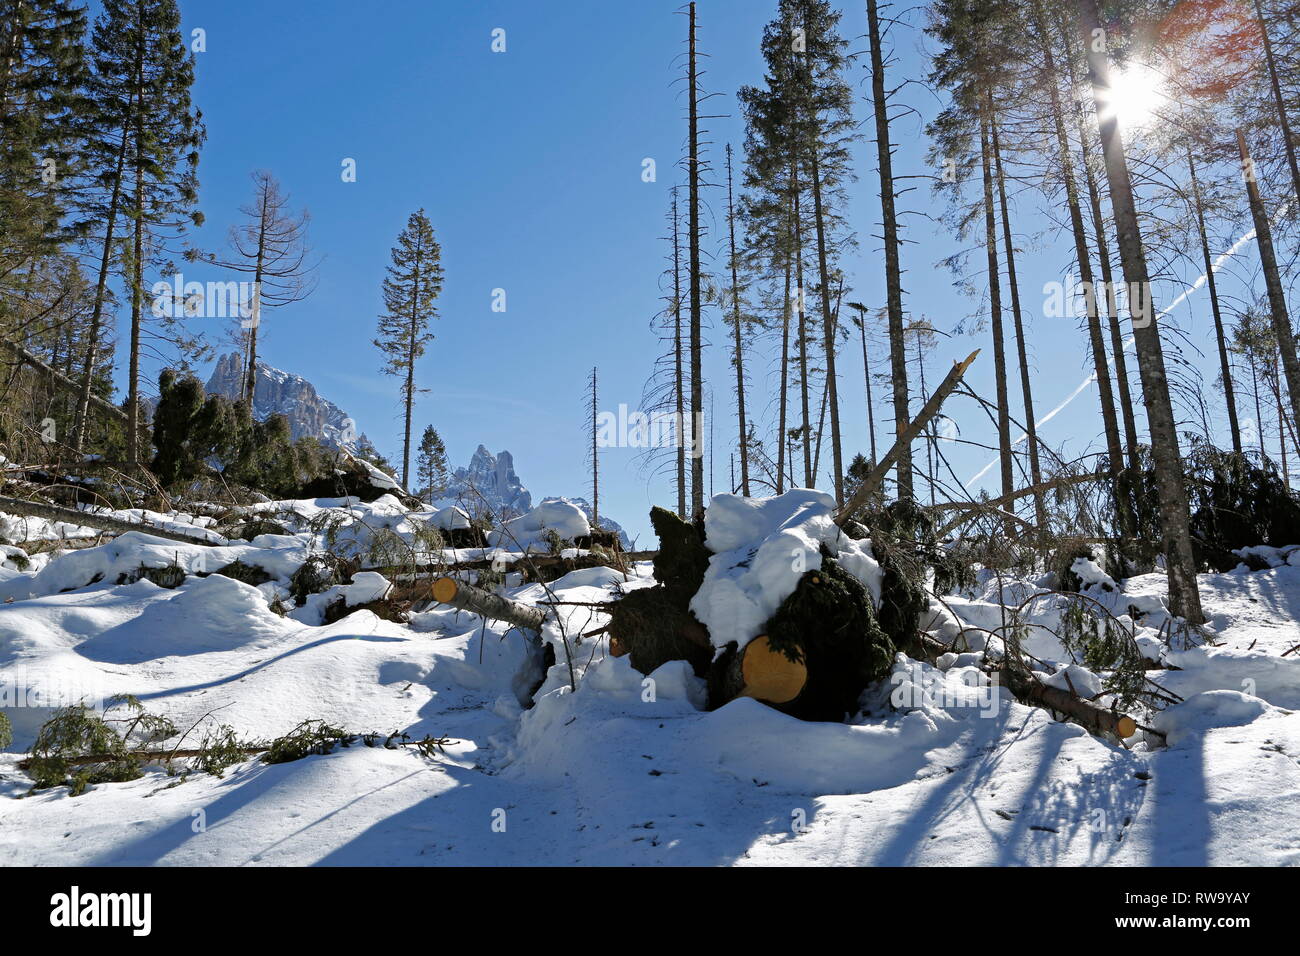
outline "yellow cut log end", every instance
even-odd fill
[[[787,703],[799,695],[807,681],[807,670],[804,663],[792,661],[780,652],[772,648],[766,635],[756,638],[745,646],[741,667],[741,672],[745,687],[744,695],[763,701],[776,704]]]
[[[624,656],[630,652],[617,637],[611,636],[609,640],[609,652],[612,657],[619,657]]]
[[[458,583],[455,579],[448,577],[443,577],[434,582],[432,590],[434,599],[440,603],[447,603],[454,598],[458,589]]]
[[[1136,722],[1131,716],[1121,716],[1118,721],[1116,727],[1118,735],[1121,739],[1126,739],[1132,736],[1136,732],[1137,728]]]

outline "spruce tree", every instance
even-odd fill
[[[447,486],[449,472],[445,446],[434,426],[428,425],[424,430],[417,452],[416,465],[417,495],[427,502],[432,502],[444,492]]]
[[[405,422],[401,477],[403,487],[407,486],[410,477],[411,437],[413,405],[416,392],[415,365],[433,336],[429,323],[439,315],[435,303],[441,291],[443,276],[440,248],[427,215],[422,207],[410,216],[391,253],[391,261],[382,287],[386,312],[378,318],[378,336],[373,342],[387,358],[381,372],[400,378]]]

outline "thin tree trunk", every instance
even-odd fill
[[[1209,295],[1221,368],[1221,375],[1233,449],[1238,454],[1243,452],[1226,335],[1222,318],[1213,261],[1209,245],[1202,200],[1195,162],[1189,144],[1187,152],[1190,180]]]
[[[1001,494],[1009,494],[1014,488],[1006,362],[1004,344],[999,265],[994,206],[994,194],[987,114],[982,111],[980,118],[981,156],[985,221],[985,240],[987,255],[991,323],[994,353],[998,436],[1001,482]]]
[[[414,388],[414,372],[420,291],[421,255],[422,251],[417,238],[416,258],[414,271],[411,310],[408,335],[408,348],[406,360],[407,374],[404,386],[404,396],[405,402],[402,483],[403,490],[409,487],[409,468],[412,425]]]
[[[799,356],[802,423],[801,442],[804,461],[804,487],[812,487],[815,483],[811,453],[811,426],[810,415],[805,298],[805,289],[803,272],[801,212],[797,173],[797,165],[791,169],[794,180],[794,205],[796,266],[797,332]]]
[[[1006,255],[1008,279],[1025,417],[1025,426],[1028,446],[1031,484],[1038,485],[1042,479],[1033,400],[1015,261],[1013,238],[1010,224],[1004,171],[1000,147],[999,128],[994,115],[991,126],[992,145],[999,195],[999,202]],[[1044,534],[1047,530],[1047,517],[1043,496],[1039,493],[1033,497],[1036,525]]]
[[[861,320],[860,331],[863,356],[866,403],[866,409],[868,421],[871,462],[874,466],[877,455],[876,433],[874,424],[873,401],[866,336],[866,322],[865,313],[860,316]]]
[[[111,253],[125,167],[128,139],[128,129],[124,122],[122,132],[122,140],[119,148],[105,229],[105,236],[92,307],[85,365],[75,410],[72,443],[74,452],[81,454],[88,425],[95,368],[98,362],[103,318],[102,313],[111,261]]]
[[[788,250],[785,257],[784,276],[784,293],[782,317],[782,341],[777,444],[778,448],[777,479],[776,493],[781,494],[784,490],[787,459],[786,450],[788,441],[786,432],[787,426],[789,351],[789,340],[791,309],[791,273],[790,258]]]
[[[1124,429],[1125,449],[1129,468],[1136,473],[1139,466],[1138,445],[1134,400],[1132,396],[1125,355],[1124,338],[1118,313],[1117,301],[1098,184],[1092,165],[1093,150],[1086,120],[1081,109],[1076,108],[1075,113],[1095,241],[1099,258],[1099,267],[1110,335],[1116,388],[1111,401],[1118,400],[1119,410]],[[1063,18],[1058,23],[1064,49],[1070,50],[1072,45],[1070,32]],[[1071,69],[1070,88],[1077,98],[1080,92]],[[1093,293],[1096,308],[1100,308],[1094,284]]]
[[[1120,442],[1117,412],[1101,325],[1100,303],[1088,248],[1078,188],[1071,161],[1071,151],[1056,79],[1055,58],[1048,37],[1042,5],[1039,1],[1034,8],[1048,80],[1048,85],[1063,182],[1065,186],[1076,258],[1085,293],[1086,318],[1108,454],[1112,471],[1117,473],[1124,467],[1125,459]],[[1116,508],[1121,534],[1128,537],[1135,525],[1127,495],[1116,494]],[[1116,356],[1117,373],[1122,366],[1122,356]],[[1069,34],[1062,37],[1068,44]],[[1122,341],[1116,348],[1122,351]]]
[[[909,401],[903,316],[898,229],[896,214],[884,63],[877,0],[867,0],[867,9],[872,95],[881,201],[891,373],[896,436],[904,434],[909,424]],[[897,457],[897,494],[900,499],[914,497],[911,448],[901,448]]]
[[[831,439],[834,474],[834,492],[837,501],[843,501],[843,466],[835,364],[835,332],[837,323],[833,320],[829,297],[829,277],[825,237],[824,215],[820,179],[820,166],[815,139],[810,152],[818,260],[825,360],[826,390],[831,422]]]
[[[703,436],[702,327],[701,304],[701,274],[699,220],[698,83],[696,64],[696,6],[693,1],[689,6],[689,197],[690,313],[692,452],[692,486],[691,505],[693,517],[702,514],[704,507],[704,482],[702,450],[699,446]]]
[[[1125,279],[1131,292],[1129,299],[1149,427],[1168,578],[1170,611],[1192,625],[1201,625],[1205,620],[1198,591],[1188,523],[1188,502],[1182,480],[1182,461],[1152,297],[1151,287],[1127,161],[1116,118],[1102,111],[1097,117]],[[1081,37],[1086,51],[1094,97],[1103,104],[1111,87],[1107,52],[1094,47],[1094,37],[1102,36],[1096,0],[1079,0]]]
[[[1284,146],[1296,198],[1300,201],[1300,164],[1297,160],[1295,145],[1285,104],[1276,68],[1271,39],[1265,22],[1261,0],[1253,0],[1262,36],[1266,64],[1269,75],[1271,91],[1277,108]]]
[[[1289,317],[1272,239],[1271,227],[1259,188],[1253,164],[1244,136],[1239,128],[1236,134],[1249,201],[1256,232],[1256,238],[1270,306],[1270,312],[1289,392],[1293,424],[1300,424],[1300,362],[1297,358],[1294,334]]]
[[[738,264],[735,239],[735,218],[732,187],[731,145],[727,145],[728,200],[728,219],[731,260],[734,339],[734,362],[736,373],[736,390],[738,411],[742,496],[750,496],[746,417],[740,299],[738,279]]]
[[[674,336],[675,368],[674,382],[677,441],[676,462],[678,516],[687,518],[686,495],[686,469],[685,465],[687,440],[685,426],[685,385],[683,375],[683,347],[680,270],[679,217],[675,188],[672,203],[673,225]]]

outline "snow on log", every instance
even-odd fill
[[[198,545],[213,546],[224,544],[224,540],[213,540],[140,522],[132,522],[97,514],[30,501],[0,496],[0,512],[31,517],[37,517],[118,534],[130,532],[140,532],[161,538]]]

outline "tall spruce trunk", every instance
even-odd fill
[[[1259,188],[1253,164],[1243,133],[1238,128],[1236,135],[1260,257],[1270,308],[1270,313],[1289,393],[1293,424],[1300,424],[1300,363],[1297,359],[1295,336],[1290,321],[1273,243],[1270,223]]]
[[[886,280],[886,291],[895,431],[895,437],[903,435],[910,423],[908,379],[903,315],[898,233],[885,83],[885,72],[877,0],[867,0],[867,10],[873,114],[876,138]],[[915,495],[911,449],[901,448],[897,461],[897,497],[910,499]]]
[[[249,331],[249,341],[245,383],[242,391],[250,412],[254,406],[256,379],[257,345],[261,308],[260,295],[264,268],[266,233],[268,211],[267,206],[267,194],[264,186],[261,197],[261,213],[259,217],[259,232],[252,307],[253,313]],[[406,446],[409,449],[409,407]],[[404,467],[403,487],[406,487],[406,475]]]
[[[811,487],[815,484],[811,451],[811,431],[807,345],[807,327],[805,303],[805,289],[803,271],[803,253],[800,199],[796,164],[792,169],[794,185],[794,217],[796,264],[797,343],[799,353],[802,426],[801,439],[804,462],[804,487]]]
[[[1235,453],[1241,454],[1243,450],[1236,404],[1235,392],[1227,343],[1227,338],[1222,317],[1213,261],[1209,245],[1202,198],[1194,159],[1189,145],[1186,150],[1193,201],[1215,332],[1216,342],[1219,355],[1224,395],[1229,423],[1231,444]]]
[[[685,407],[685,391],[683,357],[683,339],[681,297],[679,219],[675,190],[672,205],[673,224],[674,340],[675,370],[674,379],[677,447],[676,452],[677,497],[678,515],[684,519],[688,517],[686,497],[686,449],[687,445]]]
[[[826,401],[829,405],[835,495],[837,503],[843,503],[843,468],[839,410],[837,392],[835,357],[835,333],[837,324],[831,312],[829,278],[820,174],[820,165],[815,142],[810,152],[818,260],[825,360]]]
[[[1193,626],[1205,622],[1198,589],[1188,522],[1188,502],[1183,482],[1183,469],[1159,332],[1155,320],[1156,313],[1128,166],[1116,117],[1102,109],[1097,118],[1124,276],[1130,290],[1138,290],[1139,296],[1129,295],[1138,362],[1143,385],[1168,576],[1170,611]],[[1095,37],[1106,36],[1101,28],[1096,0],[1079,0],[1079,25],[1096,102],[1104,104],[1111,86],[1107,51],[1095,49]]]
[[[864,380],[867,418],[869,430],[869,444],[872,466],[877,462],[877,449],[873,407],[873,400],[866,332],[866,320],[864,312],[860,316],[860,331],[864,370]]]
[[[105,228],[105,237],[101,255],[91,313],[84,367],[75,409],[72,442],[73,451],[80,454],[83,448],[88,427],[95,369],[98,364],[103,320],[103,307],[106,296],[114,234],[121,196],[129,136],[127,125],[123,123],[121,143],[119,147]]]
[[[1047,74],[1051,108],[1063,183],[1065,187],[1076,259],[1085,294],[1086,321],[1103,422],[1103,430],[1112,471],[1117,473],[1124,467],[1125,459],[1120,442],[1117,412],[1101,325],[1100,308],[1083,219],[1078,188],[1071,160],[1071,152],[1056,76],[1055,57],[1047,35],[1046,23],[1040,1],[1034,9]],[[1135,525],[1128,498],[1117,489],[1116,506],[1121,535],[1126,537],[1131,534]]]
[[[419,319],[419,299],[421,275],[420,247],[417,242],[415,268],[413,274],[413,287],[407,349],[407,374],[403,389],[404,395],[404,430],[402,480],[403,489],[409,488],[409,469],[414,389],[415,391],[414,374],[416,343]],[[250,409],[252,399],[249,395]]]
[[[691,471],[691,511],[693,516],[700,516],[704,509],[703,436],[702,335],[701,277],[699,214],[698,87],[696,63],[696,5],[691,1],[689,8],[688,71],[689,75],[689,185],[688,234],[690,265],[690,340],[692,456]]]
[[[1010,495],[1014,489],[1014,479],[1010,429],[1010,422],[1000,283],[1000,276],[994,207],[994,192],[987,112],[981,111],[980,120],[981,157],[985,222],[985,241],[987,257],[991,325],[994,353],[999,458],[1002,496]],[[1007,528],[1009,535],[1013,527],[1008,523]]]
[[[734,363],[736,374],[736,389],[738,416],[742,495],[750,497],[749,469],[744,377],[743,346],[741,330],[741,314],[738,275],[738,263],[735,238],[735,218],[733,194],[731,147],[728,143],[727,150],[728,201],[728,219],[731,262],[734,345]]]
[[[789,375],[789,341],[791,310],[791,270],[790,257],[788,249],[785,256],[784,273],[784,294],[782,314],[782,342],[777,443],[778,451],[776,493],[780,494],[784,491],[787,441],[787,415]]]
[[[1007,267],[1008,280],[1025,418],[1025,426],[1032,486],[1037,486],[1042,482],[1035,414],[1015,261],[1014,244],[1010,223],[1004,170],[1001,153],[999,129],[995,114],[991,122],[992,147],[997,181]],[[1047,534],[1047,516],[1043,494],[1040,490],[1033,495],[1036,524],[1041,534]]]
[[[1262,37],[1266,66],[1268,71],[1271,89],[1278,114],[1280,127],[1296,200],[1300,202],[1300,164],[1297,160],[1296,149],[1283,95],[1278,77],[1271,39],[1264,17],[1261,0],[1253,0]]]
[[[1099,185],[1092,165],[1094,152],[1086,118],[1082,109],[1076,107],[1075,115],[1094,236],[1110,337],[1116,389],[1113,397],[1117,402],[1124,431],[1124,446],[1129,467],[1135,474],[1140,464],[1135,409],[1125,355],[1124,338],[1119,316],[1109,249],[1106,239],[1106,225],[1101,204]],[[1058,20],[1063,47],[1067,50],[1073,49],[1072,35],[1065,18]],[[1071,69],[1069,86],[1077,99],[1081,94]]]

